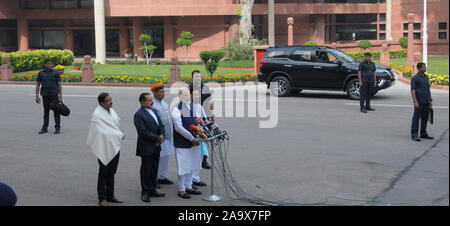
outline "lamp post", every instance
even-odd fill
[[[422,60],[428,67],[427,62],[427,54],[428,56],[427,49],[428,43],[427,26],[427,0],[424,0],[424,11],[423,28],[423,53]]]

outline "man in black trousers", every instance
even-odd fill
[[[153,97],[148,93],[142,93],[139,98],[142,107],[134,114],[134,122],[138,135],[136,155],[141,157],[142,163],[141,161],[140,175],[142,191],[141,196],[142,201],[146,202],[150,202],[150,197],[163,197],[166,195],[157,191],[156,188],[157,175],[161,148],[161,144],[164,139],[164,127],[157,113],[152,109],[153,105]]]
[[[358,74],[360,89],[360,111],[364,113],[367,113],[367,111],[374,111],[374,109],[370,107],[370,100],[372,92],[372,88],[376,88],[376,68],[375,64],[371,60],[371,55],[368,51],[364,55],[364,61],[360,63],[359,68]]]
[[[54,101],[62,101],[62,90],[61,77],[56,70],[52,69],[53,65],[49,59],[45,59],[45,68],[38,73],[37,81],[36,86],[36,103],[40,104],[39,91],[43,99],[44,113],[44,122],[39,134],[43,134],[48,132],[47,130],[49,122],[50,103]],[[54,111],[55,129],[55,134],[60,134],[60,114]]]
[[[412,140],[416,141],[420,141],[421,138],[426,139],[433,139],[433,137],[429,136],[426,130],[429,113],[430,108],[432,105],[432,101],[430,87],[430,82],[428,77],[425,73],[426,71],[426,67],[425,63],[421,62],[417,64],[418,73],[411,78],[411,93],[414,105],[414,112],[412,120],[411,129],[411,134]],[[419,120],[421,121],[420,125],[420,138],[418,138],[419,126]]]

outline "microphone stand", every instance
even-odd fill
[[[222,137],[222,136],[226,135],[226,132],[222,132],[222,133],[216,135],[209,138],[201,139],[198,140],[201,141],[205,141],[211,149],[211,174],[211,192],[209,196],[205,196],[204,195],[203,200],[213,202],[221,201],[223,199],[219,196],[214,194],[215,193],[214,188],[214,152],[215,154],[214,144],[213,142],[218,138]]]

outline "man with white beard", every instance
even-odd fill
[[[190,125],[196,125],[195,118],[201,115],[196,112],[191,99],[190,91],[186,88],[181,88],[178,93],[179,98],[181,101],[173,108],[172,112],[173,126],[174,126],[173,137],[176,156],[177,171],[178,177],[178,195],[182,198],[189,199],[191,198],[189,194],[195,195],[199,195],[202,193],[193,189],[192,184],[192,178],[194,170],[199,170],[201,166],[201,162],[199,156],[199,141],[190,130]]]

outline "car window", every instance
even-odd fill
[[[316,61],[322,63],[333,63],[337,58],[332,54],[328,52],[324,51],[316,51]]]
[[[289,53],[288,51],[284,50],[274,50],[276,51],[271,51],[266,54],[265,58],[286,58]]]
[[[312,51],[308,50],[297,50],[289,56],[290,59],[296,61],[312,61]]]

